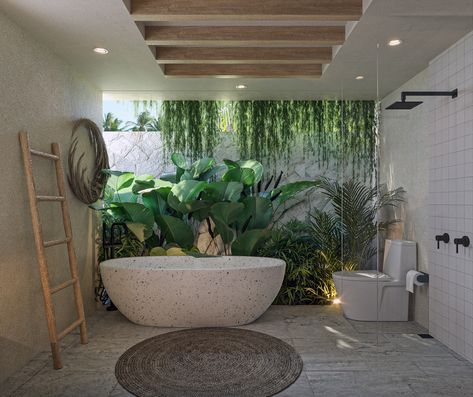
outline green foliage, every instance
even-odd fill
[[[384,230],[398,220],[390,220],[386,222],[378,222],[377,217],[381,209],[395,206],[404,200],[404,188],[399,188],[389,191],[384,184],[377,187],[370,187],[352,179],[346,181],[342,184],[322,177],[319,181],[319,190],[327,199],[327,208],[313,210],[310,216],[310,229],[313,240],[318,242],[321,249],[328,255],[342,257],[344,262],[352,264],[356,268],[360,268],[377,253],[373,242],[379,230]]]
[[[106,131],[121,131],[123,130],[122,121],[114,116],[111,112],[108,112],[108,113],[104,115],[103,126],[103,130]]]
[[[337,295],[335,289],[332,278],[332,272],[341,270],[342,266],[341,260],[328,260],[318,248],[316,242],[311,239],[306,224],[298,221],[292,221],[280,228],[273,230],[271,237],[258,251],[258,256],[274,257],[286,261],[286,272],[282,287],[275,301],[276,304],[286,304],[290,305],[305,304],[327,304]]]
[[[181,152],[191,159],[196,159],[205,155],[212,156],[213,149],[216,145],[218,140],[220,116],[219,114],[220,102],[214,101],[164,101],[162,106],[160,119],[161,131],[165,149],[171,152]]]
[[[305,153],[313,155],[321,166],[338,168],[351,165],[353,177],[361,177],[367,180],[371,177],[375,164],[374,152],[376,140],[376,114],[374,101],[334,101],[320,100],[318,101],[238,101],[230,102],[208,101],[164,101],[160,118],[165,148],[170,151],[179,151],[194,159],[204,155],[212,155],[212,151],[219,139],[218,134],[222,132],[233,132],[241,157],[271,163],[281,159],[289,159],[291,151],[298,139],[302,140]]]
[[[280,258],[286,261],[287,266],[283,286],[275,303],[289,304],[327,303],[335,297],[336,293],[332,279],[332,273],[341,270],[355,270],[363,267],[377,252],[374,244],[378,231],[385,229],[397,221],[396,219],[385,222],[378,222],[379,211],[387,207],[394,206],[403,201],[404,190],[400,188],[388,191],[385,185],[373,188],[353,180],[347,180],[342,184],[322,177],[316,182],[320,193],[328,199],[323,207],[311,212],[307,223],[293,221],[280,228],[273,231],[271,237],[259,251],[258,255]]]
[[[149,175],[136,176],[130,172],[103,170],[109,177],[103,200],[90,206],[102,212],[104,221],[109,224],[116,222],[124,222],[139,241],[150,251],[154,248],[174,244],[187,250],[193,250],[197,230],[204,221],[211,239],[220,237],[224,245],[223,253],[230,254],[233,249],[240,255],[253,255],[266,238],[281,205],[298,193],[308,188],[315,186],[315,182],[306,181],[297,187],[293,184],[279,186],[281,176],[271,185],[273,178],[262,187],[263,166],[257,160],[224,161],[224,164],[217,164],[213,158],[205,157],[190,164],[182,154],[174,153],[170,159],[176,166],[175,174],[155,178]],[[276,199],[278,208],[273,208],[273,203]]]
[[[160,121],[156,118],[151,115],[147,109],[137,115],[137,119],[134,121],[127,121],[123,126],[123,121],[117,118],[110,112],[106,113],[103,120],[103,130],[106,131],[161,131]]]
[[[159,122],[155,120],[149,112],[146,110],[138,114],[136,121],[128,121],[126,124],[127,131],[157,131],[156,127],[159,127]]]

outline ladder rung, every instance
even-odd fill
[[[69,286],[77,282],[77,280],[78,279],[74,278],[73,279],[66,281],[60,284],[53,288],[51,288],[51,294],[53,294],[60,291]]]
[[[59,156],[52,154],[39,151],[32,149],[30,149],[31,154],[41,157],[47,158],[55,161],[59,160]]]
[[[44,247],[49,247],[58,245],[62,244],[66,244],[72,239],[68,238],[65,238],[67,239],[62,239],[46,241],[43,243]]]
[[[62,196],[53,196],[41,195],[37,195],[36,197],[38,201],[65,201],[65,198]]]
[[[70,333],[73,330],[77,327],[81,325],[84,321],[84,319],[78,319],[58,334],[57,339],[60,340]]]

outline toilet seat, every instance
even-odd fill
[[[333,277],[339,278],[342,280],[352,281],[375,282],[383,282],[394,281],[392,277],[384,273],[373,270],[361,270],[359,271],[342,271],[334,272]]]

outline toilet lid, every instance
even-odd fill
[[[376,282],[376,281],[381,282],[385,282],[393,280],[389,275],[379,272],[375,270],[361,270],[359,271],[342,271],[334,273],[334,276],[350,280],[351,281],[362,281],[367,282],[371,281]]]

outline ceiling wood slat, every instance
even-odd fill
[[[213,48],[203,47],[156,47],[156,58],[158,63],[165,64],[206,64],[308,64],[320,63],[325,64],[330,63],[332,59],[332,47],[306,48],[240,48],[232,47],[228,48],[217,47]]]
[[[256,0],[130,0],[132,17],[137,21],[168,21],[213,20],[312,20],[335,21],[351,21],[358,20],[362,14],[362,0]]]
[[[304,26],[306,27],[294,26],[287,27],[279,26],[232,26],[228,27],[204,26],[145,26],[145,38],[148,45],[215,46],[310,46],[324,45],[326,46],[343,44],[345,39],[345,26],[318,27]]]
[[[322,65],[318,64],[303,65],[289,65],[285,64],[271,65],[233,64],[228,65],[222,64],[165,64],[164,69],[165,75],[171,77],[224,77],[229,78],[250,77],[273,78],[294,77],[319,78],[322,73]]]

